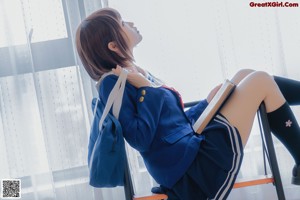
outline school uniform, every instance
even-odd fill
[[[155,180],[165,188],[170,199],[190,200],[199,199],[226,199],[234,183],[235,179],[240,167],[243,154],[243,149],[240,137],[236,128],[231,125],[222,115],[218,114],[205,129],[201,135],[194,133],[192,125],[207,106],[207,101],[203,100],[185,112],[182,107],[181,99],[177,92],[167,87],[146,87],[136,88],[127,82],[125,88],[122,104],[119,116],[119,120],[122,126],[124,138],[134,148],[139,151],[143,158],[148,171]],[[99,90],[100,97],[105,104],[109,94],[116,82],[118,76],[112,75],[108,75],[102,81]]]

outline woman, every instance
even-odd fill
[[[147,168],[150,173],[157,182],[166,188],[169,199],[226,199],[234,183],[240,167],[243,155],[243,148],[247,142],[256,112],[261,102],[265,102],[272,131],[283,143],[288,148],[296,163],[293,170],[292,183],[300,185],[300,129],[288,103],[296,105],[300,104],[300,82],[278,77],[273,77],[264,72],[249,70],[241,70],[231,79],[237,86],[231,97],[216,116],[204,130],[201,135],[195,134],[191,127],[211,100],[220,86],[212,90],[207,98],[185,112],[183,110],[180,95],[174,90],[162,84],[158,79],[134,64],[133,49],[143,38],[131,22],[124,22],[118,12],[114,9],[106,8],[97,11],[82,21],[77,30],[76,39],[77,50],[84,66],[91,78],[98,81],[104,73],[112,71],[114,74],[105,77],[102,81],[99,88],[99,94],[102,100],[106,103],[109,94],[116,81],[122,67],[129,71],[121,109],[119,119],[123,129],[124,136],[128,143],[140,152]]]

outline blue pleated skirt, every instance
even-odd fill
[[[197,200],[218,199],[223,200],[227,198],[234,184],[242,162],[243,154],[243,147],[241,139],[237,129],[229,123],[225,117],[218,113],[205,129],[202,134],[205,134],[205,139],[201,144],[198,154],[190,167],[183,177],[174,185],[172,189],[165,189],[170,200]]]

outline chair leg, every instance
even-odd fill
[[[263,131],[269,157],[269,162],[273,177],[274,177],[274,184],[276,188],[277,194],[279,200],[285,200],[285,197],[282,183],[280,174],[277,160],[273,143],[271,132],[268,121],[267,116],[265,105],[266,104],[262,103],[259,108],[259,110],[260,122],[263,128]]]
[[[257,116],[259,124],[259,128],[261,137],[262,147],[263,160],[264,170],[264,175],[266,176],[268,175],[268,171],[266,166],[267,166],[266,162],[268,159],[268,163],[270,159],[269,160],[269,156],[266,148],[265,139],[263,132],[262,124],[261,122],[261,118],[259,113],[259,109],[257,112]]]
[[[132,181],[130,171],[129,165],[127,157],[127,153],[126,152],[125,159],[125,163],[126,161],[125,165],[124,184],[125,199],[128,200],[132,200],[134,196],[134,190]]]

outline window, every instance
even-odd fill
[[[0,157],[1,161],[0,172],[0,178],[20,178],[22,182],[22,199],[100,199],[105,195],[110,195],[109,191],[95,190],[88,185],[87,150],[91,113],[90,108],[90,100],[93,95],[91,81],[78,62],[73,40],[75,31],[81,19],[87,11],[92,11],[101,7],[101,3],[93,0],[88,1],[50,0],[2,0],[0,4],[0,29],[5,31],[0,32]],[[114,194],[122,199],[123,191]]]
[[[206,96],[211,89],[226,78],[230,78],[235,72],[242,68],[250,68],[267,71],[272,74],[282,75],[300,79],[300,57],[295,55],[300,51],[300,41],[298,36],[300,32],[298,9],[286,8],[253,8],[249,6],[249,2],[232,0],[226,1],[188,1],[160,0],[144,1],[134,0],[130,1],[116,0],[109,0],[109,6],[118,9],[125,20],[133,22],[143,36],[143,40],[134,51],[137,64],[151,72],[178,90],[182,95],[184,103],[206,98]],[[242,178],[264,173],[261,160],[256,158],[262,155],[259,130],[256,122],[253,129],[251,138],[245,150],[246,154],[240,175]],[[282,176],[287,178],[283,180],[288,186],[292,164],[286,167],[286,163],[292,163],[291,158],[281,144],[276,139],[276,144],[280,162],[284,163],[282,169]],[[148,179],[139,179],[137,174],[135,178],[136,193],[140,193],[139,188],[143,190],[142,185],[150,189],[153,184]],[[250,188],[234,191],[237,196],[241,194],[248,195],[250,199],[257,198],[264,198],[260,189],[253,195]]]

